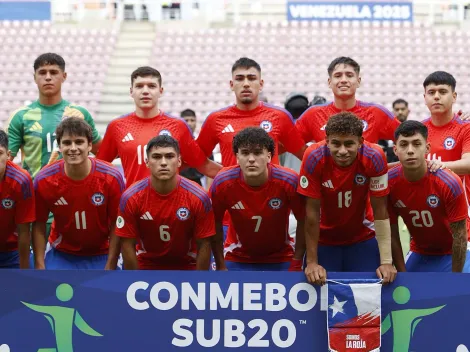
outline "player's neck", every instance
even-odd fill
[[[80,181],[84,179],[90,174],[92,166],[92,161],[88,158],[85,160],[87,161],[82,164],[75,165],[71,165],[66,163],[64,165],[64,171],[66,175],[66,176],[75,181]]]
[[[62,101],[62,97],[60,93],[59,94],[54,96],[48,97],[41,94],[39,96],[39,102],[41,105],[50,106],[58,104]]]
[[[266,172],[256,177],[246,177],[244,174],[244,179],[245,183],[251,187],[260,187],[264,185],[268,180],[269,178],[269,174],[267,169]]]
[[[168,180],[159,180],[155,177],[151,177],[151,183],[152,187],[158,194],[162,195],[166,195],[172,192],[172,191],[176,189],[178,182],[178,177],[176,174],[174,177]]]
[[[237,101],[236,105],[239,110],[246,111],[250,111],[256,109],[259,105],[259,101],[257,98],[256,100],[249,104],[244,104],[240,102]]]
[[[427,171],[427,165],[425,161],[422,166],[423,167],[421,167],[417,169],[411,170],[403,168],[403,172],[406,179],[407,180],[411,182],[416,182],[423,178],[426,175]]]
[[[346,98],[340,98],[335,96],[334,99],[334,104],[337,109],[342,110],[347,110],[351,109],[355,106],[357,101],[356,100],[355,96],[350,97]]]
[[[157,105],[151,109],[146,109],[144,110],[137,107],[136,108],[135,113],[139,118],[146,119],[154,118],[156,116],[160,114],[160,111],[158,105]]]
[[[2,172],[0,172],[0,184],[4,179],[5,174],[6,172],[6,167],[5,170]]]
[[[434,126],[442,126],[448,124],[454,117],[453,111],[451,110],[448,111],[442,114],[437,114],[431,115],[431,120]]]

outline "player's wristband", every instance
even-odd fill
[[[301,260],[296,259],[292,259],[290,263],[290,265],[288,271],[302,271],[302,264],[303,260],[299,259]]]
[[[389,218],[384,220],[376,220],[374,221],[376,236],[380,253],[381,265],[386,264],[392,264],[393,262],[392,256],[391,237],[391,231]]]

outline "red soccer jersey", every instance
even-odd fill
[[[80,181],[75,181],[66,176],[64,169],[64,161],[61,160],[46,167],[37,174],[34,181],[34,185],[36,193],[36,217],[38,222],[46,222],[50,211],[54,214],[54,218],[49,239],[50,244],[59,251],[79,256],[103,255],[108,253],[110,228],[114,227],[120,197],[125,187],[122,175],[113,165],[103,161],[90,158],[92,165],[91,173],[84,179]]]
[[[443,126],[435,126],[430,117],[422,122],[428,129],[428,139],[431,147],[430,152],[427,156],[427,160],[440,160],[444,162],[460,160],[463,154],[470,153],[470,123],[463,121],[456,115],[452,121]],[[463,182],[467,200],[470,199],[470,176],[461,176]],[[468,227],[470,230],[470,221],[468,221]],[[470,217],[470,208],[468,213]]]
[[[394,132],[400,123],[391,112],[381,105],[357,101],[355,106],[347,111],[354,113],[357,117],[363,121],[363,136],[365,140],[372,143],[377,143],[379,139],[394,140]],[[326,104],[313,106],[303,113],[296,123],[296,127],[306,142],[314,141],[318,142],[326,139],[325,131],[325,127],[330,116],[343,112],[335,106],[333,102]]]
[[[211,155],[215,146],[220,143],[220,149],[222,156],[222,164],[226,167],[236,165],[237,161],[232,149],[232,141],[235,134],[248,127],[260,127],[266,130],[275,142],[276,150],[271,163],[279,164],[277,152],[279,142],[283,144],[287,151],[294,153],[298,152],[305,144],[300,135],[295,128],[293,119],[289,112],[281,108],[270,105],[260,102],[259,106],[253,110],[247,111],[243,111],[233,105],[212,113],[207,117],[202,127],[199,135],[197,141],[206,156]]]
[[[119,237],[136,238],[139,269],[164,270],[186,270],[195,268],[196,250],[196,240],[209,237],[215,234],[214,216],[210,199],[204,189],[194,182],[178,176],[178,187],[168,195],[161,195],[152,188],[150,178],[146,178],[138,182],[128,189],[122,196],[119,209],[116,233]]]
[[[226,260],[248,263],[272,263],[287,262],[291,260],[293,255],[293,242],[288,233],[288,220],[291,209],[298,220],[305,219],[305,205],[304,198],[297,193],[298,175],[292,170],[279,166],[269,164],[269,181],[260,187],[251,187],[244,182],[242,173],[239,166],[224,168],[215,178],[211,188],[211,193],[216,221],[222,221],[225,211],[229,212],[231,220],[229,226],[224,251]]]
[[[178,141],[183,161],[192,167],[198,167],[205,163],[206,158],[194,139],[191,131],[184,120],[161,112],[158,116],[148,119],[139,118],[134,112],[116,119],[111,122],[108,126],[100,148],[98,152],[97,158],[110,162],[120,156],[126,180],[126,185],[129,186],[135,182],[149,176],[149,170],[146,166],[145,161],[147,157],[146,152],[146,146],[150,139],[156,136],[166,134],[171,136]]]
[[[466,219],[467,215],[467,206],[464,189],[460,178],[449,170],[439,170],[433,174],[429,172],[420,180],[416,182],[409,182],[404,176],[402,166],[398,165],[389,171],[389,185],[390,189],[389,200],[389,210],[391,222],[397,224],[397,216],[401,216],[406,224],[411,236],[410,247],[412,251],[425,255],[441,255],[452,254],[452,235],[449,225],[450,223]]]
[[[320,244],[327,245],[348,245],[368,240],[374,236],[373,215],[369,197],[369,189],[371,195],[378,197],[386,196],[389,192],[387,178],[387,161],[385,155],[380,146],[371,143],[365,142],[358,151],[357,159],[348,167],[340,167],[333,160],[325,141],[311,145],[305,152],[301,168],[299,193],[314,199],[321,199]]]
[[[4,179],[0,181],[0,252],[7,252],[17,250],[18,239],[16,229],[16,225],[34,222],[35,218],[35,201],[32,180],[29,174],[11,161],[7,161]]]

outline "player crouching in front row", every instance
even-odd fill
[[[92,129],[83,119],[71,117],[62,121],[56,129],[56,137],[63,159],[45,167],[35,176],[34,183],[36,198],[36,221],[33,227],[33,247],[36,269],[116,269],[119,252],[118,242],[114,234],[114,230],[120,196],[124,188],[124,180],[119,171],[110,164],[88,156],[92,148]],[[54,216],[49,242],[51,247],[46,256],[46,223],[50,211]]]
[[[132,185],[121,197],[116,225],[116,235],[120,237],[125,270],[141,269],[158,270],[209,270],[211,247],[211,239],[215,235],[214,218],[210,199],[201,186],[178,175],[178,170],[181,165],[180,149],[177,140],[164,134],[150,140],[147,146],[147,166],[150,170],[150,176]]]
[[[304,223],[305,211],[305,198],[297,193],[298,175],[292,170],[270,163],[275,149],[273,140],[263,128],[249,127],[238,133],[232,141],[232,149],[236,156],[238,165],[222,169],[215,178],[210,191],[215,215],[217,236],[219,245],[213,249],[216,267],[231,270],[271,271],[290,270],[301,270],[301,261],[305,251]],[[288,220],[291,209],[298,220],[295,253],[293,248],[294,244],[288,233]],[[225,264],[222,252],[222,221],[226,210],[231,215],[225,243]]]

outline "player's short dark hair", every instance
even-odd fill
[[[232,149],[235,155],[238,153],[239,149],[244,148],[252,149],[257,148],[267,149],[273,157],[275,150],[275,146],[274,141],[264,129],[257,127],[248,127],[237,133],[233,139],[232,144]]]
[[[142,66],[133,71],[131,75],[131,86],[133,86],[133,84],[134,80],[138,77],[147,77],[151,76],[152,77],[156,77],[159,83],[160,87],[162,86],[162,77],[159,71],[149,66]]]
[[[186,109],[184,110],[180,113],[180,117],[184,118],[185,117],[191,116],[192,117],[196,117],[196,114],[194,110],[190,109]]]
[[[447,85],[451,87],[453,93],[455,91],[456,85],[456,80],[451,74],[444,71],[436,71],[427,76],[423,83],[423,86],[425,90],[427,86],[431,84],[440,85]]]
[[[47,65],[56,65],[63,71],[65,71],[65,60],[59,55],[55,53],[43,53],[35,59],[33,66],[34,70],[35,71],[41,67]]]
[[[232,69],[232,73],[236,70],[240,68],[243,68],[248,69],[254,67],[260,74],[261,72],[261,68],[259,64],[254,60],[246,57],[241,57],[243,58],[240,58],[233,64]]]
[[[338,57],[331,62],[328,67],[327,72],[328,70],[328,74],[331,78],[333,72],[337,65],[341,64],[346,65],[352,66],[354,70],[358,75],[360,72],[360,65],[353,59],[349,57],[347,57],[341,56],[343,57]]]
[[[336,135],[346,136],[347,135],[351,135],[359,137],[362,137],[363,129],[363,124],[361,120],[354,114],[350,112],[340,112],[330,117],[326,125],[325,130],[327,136]]]
[[[6,132],[4,130],[0,129],[0,147],[6,148],[5,149],[7,152],[8,150],[8,136]]]
[[[395,142],[398,140],[399,136],[408,137],[412,136],[416,134],[421,134],[424,138],[426,141],[428,137],[428,130],[426,126],[422,123],[418,121],[411,120],[407,120],[400,124],[396,129],[394,133],[394,136]]]
[[[60,144],[60,141],[65,134],[68,134],[72,136],[86,137],[88,142],[91,143],[93,138],[92,136],[93,134],[91,126],[87,123],[84,119],[76,117],[68,117],[63,120],[56,128],[56,139],[58,144]]]
[[[406,100],[399,98],[400,99],[396,99],[392,104],[392,107],[395,108],[395,105],[398,104],[404,104],[407,108],[408,106],[408,102]]]
[[[168,135],[158,135],[160,136],[153,137],[147,144],[147,154],[149,154],[152,148],[165,148],[169,147],[174,149],[177,155],[180,155],[180,150],[178,141],[172,137]]]

